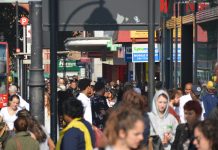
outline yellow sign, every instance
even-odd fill
[[[130,38],[148,38],[148,31],[146,30],[133,30],[135,31],[130,31]]]
[[[134,31],[130,31],[130,38],[137,39],[135,38],[139,38],[143,39],[143,38],[147,39],[148,37],[148,30],[132,30]],[[155,33],[154,37],[156,38],[156,30]]]

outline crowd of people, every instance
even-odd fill
[[[190,83],[185,83],[184,90],[180,89],[165,89],[161,82],[157,83],[155,94],[151,104],[147,97],[145,89],[138,86],[136,82],[127,82],[123,84],[118,81],[107,83],[101,80],[94,82],[86,78],[78,80],[76,77],[69,81],[62,78],[58,79],[57,93],[58,97],[58,127],[60,131],[58,138],[58,142],[54,143],[50,137],[50,93],[49,82],[46,83],[44,99],[45,124],[41,124],[33,117],[29,111],[29,105],[18,93],[16,86],[12,85],[9,88],[10,96],[8,106],[0,109],[0,137],[1,149],[10,150],[23,150],[27,149],[52,150],[103,150],[157,150],[218,150],[218,144],[217,140],[218,132],[218,63],[215,67],[215,72],[217,76],[216,80],[212,80],[201,86]]]
[[[201,86],[188,83],[185,85],[184,90],[180,89],[165,89],[159,81],[157,84],[155,94],[150,105],[145,92],[143,88],[139,88],[135,82],[128,82],[122,85],[120,82],[115,83],[115,82],[106,83],[101,81],[93,82],[89,79],[84,79],[78,80],[74,79],[70,84],[68,88],[65,88],[64,92],[60,90],[60,96],[64,97],[63,99],[60,97],[62,103],[67,100],[66,95],[70,95],[82,103],[84,111],[83,117],[80,118],[87,121],[91,125],[96,127],[102,131],[107,140],[105,145],[97,148],[95,144],[93,145],[92,133],[96,134],[94,130],[90,132],[90,142],[95,149],[102,149],[102,147],[107,150],[132,149],[138,149],[161,148],[165,150],[193,150],[197,149],[202,150],[214,150],[218,148],[214,139],[205,134],[204,134],[203,129],[199,129],[199,125],[205,122],[211,123],[211,129],[213,133],[218,134],[216,125],[217,121],[217,111],[216,111],[218,103],[216,83],[215,81],[208,81],[206,85]],[[161,142],[155,148],[154,141],[150,142],[151,137],[158,137]],[[77,146],[81,145],[86,146],[80,149],[86,149],[87,139],[83,139],[83,144],[79,143]],[[202,144],[202,142],[209,143],[205,149],[206,144]],[[64,150],[69,149],[69,145],[67,148],[60,148]],[[75,145],[70,147],[77,149]],[[66,115],[63,111],[62,116]],[[152,106],[149,111],[149,105]],[[74,88],[71,87],[72,82]],[[65,96],[61,95],[65,92]],[[63,136],[67,135],[67,131]],[[63,131],[65,128],[63,125]],[[60,139],[63,143],[63,139]]]

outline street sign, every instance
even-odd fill
[[[128,46],[126,46],[125,49],[125,61],[128,62],[132,62],[132,47]]]
[[[29,21],[30,20],[26,17],[22,17],[20,20],[21,25],[25,26],[28,25]]]
[[[58,64],[57,68],[58,72],[63,71],[66,69],[66,71],[78,71],[81,69],[76,65],[76,61],[74,60],[67,60],[66,59],[64,63],[64,61],[65,60],[61,59],[59,60],[58,61],[57,66]],[[64,64],[65,63],[65,67]]]
[[[0,3],[17,3],[15,2],[22,3],[27,3],[31,1],[43,1],[41,0],[0,0]]]
[[[85,30],[89,31],[98,30],[145,30],[148,26],[148,0],[100,0],[96,1],[84,0],[59,0],[58,7],[58,23],[59,31],[80,31]],[[43,29],[48,32],[50,27],[49,16],[49,0],[43,0],[42,2],[43,8],[42,6],[43,12]],[[155,0],[155,25],[158,26],[160,22],[160,0]]]

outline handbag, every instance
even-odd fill
[[[151,120],[150,119],[150,123],[153,128],[156,135],[149,136],[149,145],[148,146],[149,150],[164,150],[164,146],[163,145],[160,137],[157,133],[155,129]]]
[[[149,137],[148,150],[164,150],[164,148],[161,140],[159,136],[160,135],[154,135]]]
[[[95,136],[95,147],[100,148],[105,147],[107,144],[107,139],[103,132],[98,128],[97,127],[93,125],[93,129]]]

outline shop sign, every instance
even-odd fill
[[[65,70],[68,71],[80,71],[80,66],[79,68],[76,64],[76,61],[74,60],[65,60],[65,65],[64,63],[64,60],[63,59],[59,59],[61,60],[58,60],[58,69],[57,67],[58,72],[65,71]]]
[[[148,62],[148,44],[132,44],[132,62]],[[155,44],[155,62],[159,62],[160,60],[160,56],[159,52],[160,46],[159,44]]]
[[[68,59],[73,60],[80,60],[81,58],[81,52],[77,51],[70,51],[67,56]]]
[[[148,30],[136,30],[134,31],[130,31],[130,38],[148,38]]]
[[[132,47],[125,47],[125,61],[128,62],[132,62]]]
[[[139,38],[137,39],[144,39],[142,38],[147,39],[148,39],[148,30],[132,30],[134,31],[130,31],[130,38],[135,39]],[[157,36],[156,30],[154,35],[155,39],[157,37],[156,34]]]

